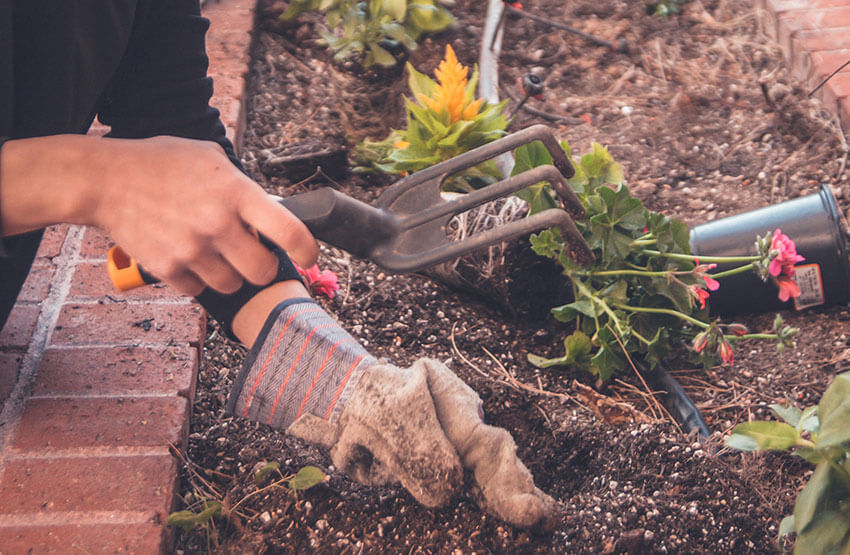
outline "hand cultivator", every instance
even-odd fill
[[[464,255],[481,248],[526,235],[544,228],[559,227],[568,246],[570,257],[583,267],[593,262],[593,254],[572,220],[584,216],[584,208],[566,181],[575,174],[572,165],[549,128],[542,125],[535,125],[415,173],[398,181],[383,192],[373,206],[326,187],[280,199],[281,203],[305,223],[315,237],[359,257],[371,260],[385,270],[396,273],[415,272]],[[565,208],[552,208],[523,219],[477,233],[458,241],[452,241],[447,234],[447,227],[452,217],[486,203],[509,195],[541,181],[550,182]],[[448,201],[441,194],[442,183],[450,176],[534,141],[540,141],[552,156],[553,164],[532,169]],[[146,273],[117,246],[109,251],[108,266],[110,277],[117,288],[122,291],[158,281]]]

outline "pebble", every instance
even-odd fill
[[[264,511],[259,517],[263,524],[267,524],[271,521],[272,517],[270,513],[268,511]]]

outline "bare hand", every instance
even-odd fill
[[[256,230],[283,248],[297,264],[308,267],[315,263],[318,252],[317,244],[303,223],[281,205],[270,199],[258,185],[236,169],[216,143],[169,137],[136,140],[102,139],[103,147],[96,157],[106,170],[98,179],[102,186],[91,210],[91,223],[102,228],[150,273],[190,295],[197,295],[207,285],[223,293],[236,292],[244,278],[257,285],[267,284],[276,275],[277,263],[275,256],[258,241],[251,231]]]

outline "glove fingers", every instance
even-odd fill
[[[446,434],[460,456],[464,467],[472,470],[480,493],[480,503],[484,509],[500,518],[517,526],[549,528],[556,524],[558,509],[555,501],[534,486],[532,475],[516,455],[516,444],[507,430],[483,424],[480,397],[466,384],[446,367],[438,362],[426,360],[421,362],[427,367],[429,384],[438,416]]]
[[[340,417],[340,439],[335,449],[341,468],[347,468],[365,479],[374,479],[373,474],[379,472],[383,480],[389,475],[399,482],[422,504],[431,507],[445,504],[461,484],[463,471],[457,453],[445,436],[436,415],[424,370],[403,370],[387,365],[377,365],[368,369],[358,383]],[[375,463],[365,459],[355,446],[365,448],[382,467],[379,471],[364,468]]]
[[[558,504],[550,497],[535,487],[531,473],[516,455],[516,445],[510,434],[505,430],[491,426],[482,423],[470,437],[467,454],[463,461],[465,467],[472,469],[482,497],[485,510],[514,525],[526,528],[532,527],[551,528],[557,523]]]

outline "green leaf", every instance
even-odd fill
[[[575,365],[581,368],[587,368],[590,359],[589,355],[592,349],[592,344],[590,338],[582,332],[577,330],[572,334],[568,336],[564,339],[565,354],[561,357],[547,359],[533,354],[528,354],[528,359],[531,364],[540,368],[546,368],[554,366],[558,366]]]
[[[422,32],[435,32],[443,30],[451,24],[454,20],[453,16],[446,10],[427,2],[421,1],[414,1],[408,7],[407,24],[414,30],[416,35]]]
[[[400,22],[404,21],[407,10],[407,0],[383,0],[383,10],[392,17],[395,21]]]
[[[255,474],[254,478],[255,484],[259,485],[262,484],[269,474],[271,474],[275,472],[279,472],[280,466],[278,462],[273,461],[266,464]]]
[[[221,514],[222,506],[218,501],[209,500],[204,502],[204,510],[198,513],[187,510],[183,510],[171,513],[166,520],[169,525],[179,527],[186,532],[190,531],[197,525],[204,525],[210,521],[213,517]]]
[[[850,519],[847,515],[837,511],[829,511],[818,514],[817,518],[812,521],[806,530],[798,533],[795,545],[795,553],[808,554],[830,554],[837,553],[842,547],[846,550],[850,537]]]
[[[798,427],[802,414],[801,410],[791,404],[786,399],[786,404],[783,405],[777,404],[768,405],[776,415],[790,425],[795,427]]]
[[[794,514],[784,517],[780,523],[779,529],[777,537],[777,542],[780,548],[782,548],[782,539],[787,535],[796,532]]]
[[[515,163],[510,176],[514,176],[539,166],[552,164],[552,158],[545,146],[539,141],[534,141],[515,149],[514,154]]]
[[[410,63],[406,63],[406,68],[408,72],[408,86],[414,98],[418,98],[418,95],[421,94],[427,97],[431,97],[436,90],[437,84],[425,74],[418,72]]]
[[[837,376],[824,393],[818,405],[818,412],[820,423],[817,439],[818,448],[840,446],[850,443],[850,407],[850,373],[845,373]]]
[[[750,452],[759,450],[759,446],[755,439],[747,435],[734,433],[726,438],[725,442],[726,446],[742,451]]]
[[[749,437],[756,442],[759,449],[764,450],[786,450],[797,445],[801,438],[798,431],[787,423],[781,422],[756,421],[738,424],[731,433]]]
[[[820,427],[820,421],[818,415],[818,406],[814,405],[803,410],[797,428],[801,432],[805,431],[815,435]]]
[[[571,321],[575,317],[573,313],[577,312],[593,318],[602,314],[594,302],[588,299],[582,299],[572,303],[551,309],[553,316],[560,321],[566,322]]]
[[[299,470],[293,478],[289,482],[289,488],[296,492],[304,491],[318,484],[326,481],[327,479],[325,475],[321,470],[314,466],[305,466]]]
[[[808,531],[822,515],[839,510],[842,501],[848,498],[850,494],[837,472],[828,462],[824,461],[817,466],[811,478],[798,496],[794,511],[795,520],[798,534]]]
[[[373,56],[374,62],[387,67],[395,65],[398,62],[392,54],[380,46],[374,43],[369,43],[368,45],[370,53]]]

